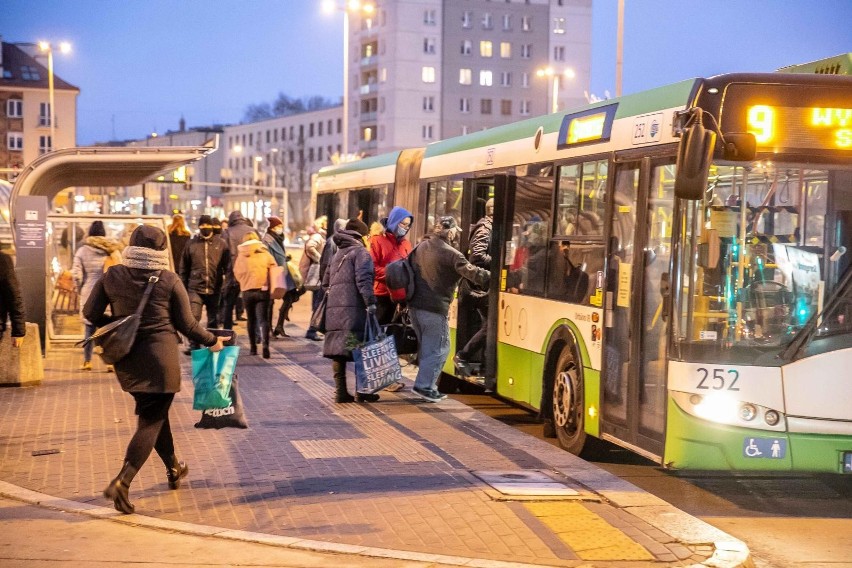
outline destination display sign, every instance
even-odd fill
[[[612,125],[618,105],[614,104],[564,116],[560,129],[557,146],[558,149],[564,149],[569,147],[606,141],[610,139]]]

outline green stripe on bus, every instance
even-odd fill
[[[361,171],[381,167],[395,165],[401,152],[397,151],[390,153],[369,157],[354,161],[323,168],[318,172],[318,177],[323,177]]]

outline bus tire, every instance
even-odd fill
[[[584,428],[584,388],[582,372],[578,360],[570,345],[564,345],[552,369],[552,407],[553,423],[560,446],[567,451],[578,456],[582,450],[586,440],[586,434]]]

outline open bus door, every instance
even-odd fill
[[[672,215],[674,203],[671,161],[646,160],[617,163],[613,192],[608,219],[607,271],[605,301],[605,331],[603,339],[602,400],[601,430],[603,439],[609,438],[644,455],[658,460],[663,453],[666,405],[666,364],[669,321],[667,310],[669,305],[668,287],[671,256]]]
[[[468,292],[469,288],[465,282],[460,283],[455,318],[455,340],[451,356],[461,350],[483,325],[482,315],[496,313],[499,283],[500,253],[500,223],[495,221],[503,212],[503,206],[509,186],[514,184],[514,176],[498,175],[485,178],[468,179],[464,181],[460,224],[462,231],[460,250],[470,259],[470,242],[473,230],[477,224],[486,214],[486,203],[493,198],[495,208],[492,214],[492,236],[490,240],[488,253],[491,258],[489,269],[491,273],[490,293],[481,299],[474,298]],[[496,318],[486,318],[485,325],[488,326],[485,344],[481,352],[471,356],[468,361],[473,372],[470,376],[463,376],[456,370],[458,377],[493,390],[496,383]]]

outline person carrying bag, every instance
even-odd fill
[[[362,394],[373,394],[402,379],[402,375],[397,352],[393,337],[384,334],[374,313],[368,311],[364,334],[364,343],[352,350],[355,365],[356,383],[356,392]]]

